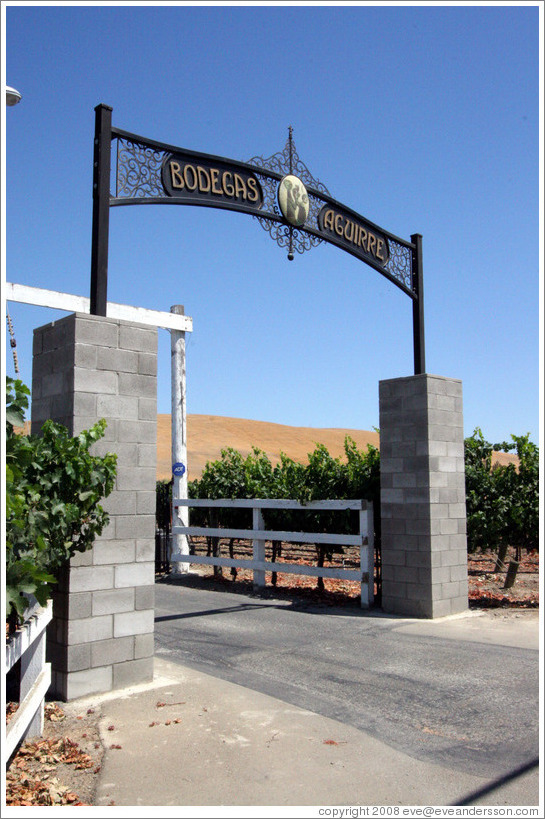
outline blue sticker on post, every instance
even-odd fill
[[[186,469],[185,465],[181,462],[178,462],[173,464],[172,469],[173,475],[177,477],[182,477],[185,473]]]

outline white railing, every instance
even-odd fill
[[[44,608],[36,606],[29,611],[24,623],[20,629],[8,638],[6,645],[6,675],[20,658],[21,662],[19,693],[19,707],[6,726],[6,758],[7,760],[25,737],[39,736],[43,733],[44,711],[44,701],[45,695],[51,684],[51,665],[45,661],[46,628],[52,617],[52,600]]]
[[[275,499],[173,499],[173,524],[172,533],[206,537],[246,539],[252,541],[252,560],[175,553],[170,556],[171,562],[179,562],[251,569],[254,573],[253,577],[254,587],[265,587],[265,572],[287,573],[349,580],[361,583],[361,608],[370,608],[374,598],[374,556],[373,511],[372,503],[360,500],[325,500],[302,503],[293,500]],[[274,531],[265,529],[262,509],[317,511],[336,511],[355,510],[359,512],[359,534],[312,533],[289,531]],[[265,545],[267,541],[277,541],[291,543],[307,543],[346,546],[358,546],[360,550],[360,568],[356,570],[332,567],[315,567],[292,563],[266,561],[265,556]],[[251,508],[253,512],[253,529],[236,529],[177,525],[179,507]]]

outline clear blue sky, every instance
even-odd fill
[[[21,104],[5,110],[5,277],[8,281],[89,296],[94,108],[100,102],[113,107],[113,125],[162,142],[245,161],[256,155],[267,157],[284,148],[290,123],[299,157],[336,199],[400,237],[423,234],[427,372],[463,380],[465,434],[478,425],[492,442],[528,432],[539,441],[540,202],[540,10],[537,4],[290,6],[93,5],[5,4],[5,82],[23,93]],[[370,429],[378,424],[378,381],[413,374],[411,300],[379,273],[334,246],[324,244],[290,260],[253,217],[206,208],[148,206],[111,208],[108,300],[166,311],[182,303],[195,324],[187,346],[188,412],[249,418],[293,425]],[[31,385],[32,329],[64,315],[55,311],[10,303],[23,381]],[[158,412],[170,413],[170,336],[160,329]],[[7,375],[15,374],[6,333],[5,364]]]

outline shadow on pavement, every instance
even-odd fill
[[[463,799],[455,803],[455,807],[462,806],[469,806],[474,805],[475,801],[491,793],[532,770],[539,767],[539,757],[529,762],[498,778],[487,785],[469,794]]]
[[[155,622],[161,622],[184,619],[209,615],[225,614],[236,613],[244,611],[266,608],[275,608],[274,606],[270,606],[257,604],[243,604],[238,606],[231,606],[222,608],[203,610],[179,614],[168,615],[155,617]]]
[[[324,591],[313,588],[267,587],[255,590],[251,581],[240,580],[234,581],[225,577],[188,573],[183,575],[156,575],[156,583],[222,593],[238,594],[257,600],[276,602],[287,610],[314,612],[322,614],[329,612],[336,615],[353,617],[386,616],[378,605],[367,610],[361,608],[359,598],[349,596],[341,593]]]

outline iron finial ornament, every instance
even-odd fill
[[[301,253],[322,243],[322,239],[303,230],[305,226],[315,228],[317,224],[317,217],[323,203],[316,194],[330,195],[328,189],[317,179],[313,176],[298,155],[293,137],[293,125],[288,125],[288,136],[284,149],[266,158],[256,156],[251,158],[248,163],[281,176],[280,180],[275,176],[270,176],[265,173],[260,178],[264,194],[264,209],[281,217],[282,221],[271,221],[258,215],[254,216],[280,247],[288,247],[288,260],[294,260],[294,250]],[[288,217],[278,199],[286,197],[293,202],[292,197],[296,197],[300,205],[305,205],[305,219],[302,218],[302,211],[296,208],[299,213],[297,221]],[[292,187],[287,192],[285,182],[288,177],[288,181]],[[315,194],[307,188],[314,189]]]
[[[293,127],[290,125],[288,128],[289,156],[290,168],[290,174],[294,173],[293,172],[292,162],[293,156]]]
[[[277,194],[279,207],[283,217],[289,225],[289,245],[288,260],[292,261],[294,257],[293,248],[293,227],[301,227],[306,223],[309,212],[309,200],[306,188],[302,181],[293,174],[293,128],[290,124],[288,131],[289,161],[289,173],[283,177],[278,186]]]

